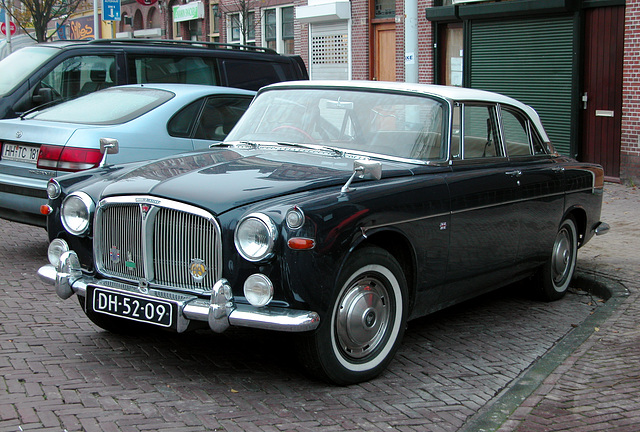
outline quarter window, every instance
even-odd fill
[[[528,126],[527,122],[523,117],[503,108],[502,113],[502,121],[503,135],[506,149],[509,156],[524,156],[532,154],[528,131]]]

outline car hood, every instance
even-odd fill
[[[27,119],[23,120],[18,119],[0,120],[0,140],[5,140],[14,142],[18,142],[59,145],[65,145],[73,134],[78,130],[95,126],[40,121]]]
[[[102,191],[102,198],[121,195],[149,195],[171,199],[200,206],[218,214],[239,206],[287,194],[334,186],[341,188],[352,174],[354,157],[336,156],[333,152],[315,151],[298,151],[294,149],[248,150],[221,148],[162,159],[138,166],[114,178]],[[383,162],[383,178],[412,175],[411,165],[397,162]]]

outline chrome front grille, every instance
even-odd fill
[[[98,271],[105,276],[113,277],[151,286],[174,288],[195,293],[208,292],[220,277],[221,250],[219,225],[212,215],[198,208],[169,200],[141,196],[110,198],[100,201],[96,213],[94,235],[96,263]]]

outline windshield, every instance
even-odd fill
[[[23,48],[6,57],[0,61],[0,96],[4,96],[8,94],[17,86],[32,75],[34,71],[38,70],[45,62],[60,51],[52,47],[42,47],[29,47]]]
[[[143,88],[119,88],[115,87],[90,94],[35,113],[29,117],[38,120],[97,125],[109,125],[125,123],[146,113],[161,105],[176,95],[171,92],[157,89]]]
[[[442,102],[428,97],[384,92],[349,90],[288,88],[271,90],[260,94],[228,136],[226,141],[275,142],[324,145],[358,152],[373,153],[409,159],[425,160],[444,159],[446,149],[443,144],[444,128],[443,116],[444,106]]]

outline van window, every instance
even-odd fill
[[[39,84],[39,88],[48,88],[52,90],[54,100],[63,100],[70,99],[115,85],[117,81],[116,78],[116,64],[114,56],[103,56],[87,55],[85,56],[76,56],[66,59],[58,65],[47,75],[43,79]]]
[[[289,72],[280,64],[268,62],[253,62],[229,59],[222,60],[222,70],[227,82],[226,86],[251,90],[258,90],[268,84],[295,79],[296,77]]]
[[[136,83],[184,83],[195,84],[216,85],[218,81],[216,77],[216,62],[214,58],[191,57],[157,57],[145,55],[144,57],[131,55],[130,67],[134,68],[129,75],[136,77]]]

